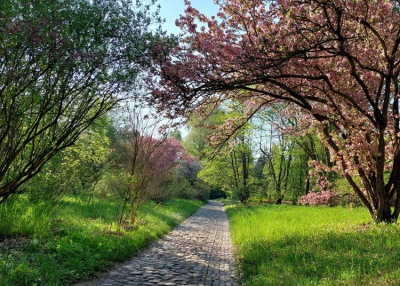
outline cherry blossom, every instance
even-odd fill
[[[226,136],[259,111],[273,104],[285,103],[288,116],[296,116],[305,129],[314,129],[329,149],[335,166],[333,170],[345,177],[375,221],[395,222],[400,214],[399,91],[400,55],[400,15],[398,9],[399,1],[354,1],[280,0],[274,1],[252,0],[248,1],[230,0],[214,1],[221,6],[216,17],[208,17],[192,7],[188,0],[186,14],[175,22],[182,29],[183,37],[178,45],[156,57],[154,73],[149,76],[148,83],[152,91],[149,100],[161,110],[167,110],[171,117],[180,116],[207,105],[234,101],[243,104],[244,116],[220,126],[220,135],[215,135],[215,139]],[[394,200],[394,211],[390,209]]]

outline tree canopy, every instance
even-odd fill
[[[227,101],[240,101],[244,107],[243,116],[226,122],[220,129],[224,137],[228,130],[235,131],[259,111],[272,104],[286,103],[281,115],[297,119],[299,126],[315,129],[330,151],[330,157],[334,164],[329,166],[315,162],[319,169],[334,171],[343,175],[369,211],[374,221],[396,222],[400,212],[400,155],[399,151],[400,123],[399,109],[400,39],[400,15],[398,9],[399,1],[345,1],[289,0],[267,1],[259,0],[245,1],[227,0],[216,2],[221,6],[217,17],[208,17],[192,7],[188,0],[186,12],[177,22],[184,33],[180,44],[155,59],[158,66],[148,80],[152,93],[150,100],[173,116],[183,115],[200,106],[214,106]],[[394,211],[390,209],[394,200]]]
[[[148,56],[149,47],[161,35],[159,31],[151,31],[151,26],[159,21],[156,15],[151,14],[150,7],[139,1],[113,1],[67,0],[33,1],[5,0],[0,2],[0,189],[0,203],[16,192],[19,187],[40,171],[45,162],[63,149],[73,144],[81,133],[97,118],[101,116],[123,98],[137,89],[137,79]]]

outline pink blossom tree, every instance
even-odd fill
[[[157,57],[154,72],[149,81],[153,92],[150,101],[161,109],[166,109],[171,116],[183,115],[200,106],[232,100],[240,101],[246,108],[244,116],[221,127],[227,135],[227,129],[235,131],[255,114],[272,103],[284,103],[289,116],[298,116],[298,122],[315,129],[330,151],[333,164],[331,170],[342,174],[376,222],[396,222],[400,212],[400,155],[399,151],[400,125],[399,119],[400,27],[399,1],[361,1],[279,0],[275,1],[257,0],[246,1],[230,0],[216,1],[221,6],[217,17],[207,17],[191,6],[188,0],[186,14],[176,21],[184,33],[179,45]]]
[[[120,178],[123,191],[123,199],[122,212],[119,221],[119,227],[128,222],[131,227],[136,225],[139,208],[147,201],[152,198],[159,198],[165,196],[165,190],[161,187],[162,183],[168,181],[173,173],[174,168],[183,161],[189,161],[192,159],[186,153],[184,148],[177,139],[164,136],[158,132],[158,124],[146,118],[141,107],[137,107],[131,108],[127,107],[125,125],[122,126],[121,134],[116,146],[116,152],[118,159],[116,160],[117,170],[122,170],[122,174]],[[129,215],[125,215],[125,210],[128,210]]]

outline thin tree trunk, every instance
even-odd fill
[[[310,178],[311,177],[307,176],[305,187],[305,194],[307,195],[310,191]]]
[[[233,150],[230,154],[231,158],[231,164],[234,177],[234,179],[235,187],[238,188],[239,184],[238,185],[238,180],[237,176],[235,163],[234,160],[234,153]]]

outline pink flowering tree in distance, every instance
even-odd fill
[[[343,175],[376,222],[396,222],[400,212],[399,93],[400,51],[400,28],[399,1],[378,0],[374,1],[312,0],[282,0],[276,1],[254,0],[245,1],[233,0],[215,1],[220,7],[217,17],[208,17],[192,7],[188,0],[185,15],[176,21],[184,32],[180,44],[169,51],[159,51],[149,83],[153,92],[149,100],[173,117],[184,114],[198,107],[229,101],[241,102],[245,108],[244,115],[220,127],[222,137],[236,130],[256,113],[272,104],[282,104],[290,115],[298,117],[298,121],[315,129],[330,151],[334,166],[330,169]]]
[[[136,226],[140,207],[148,200],[154,198],[161,198],[167,195],[166,191],[162,188],[162,184],[170,180],[174,169],[184,162],[192,161],[191,157],[187,155],[179,140],[171,137],[167,137],[164,126],[160,126],[158,122],[149,119],[148,115],[144,115],[143,107],[135,105],[131,106],[127,105],[120,128],[117,142],[115,145],[115,154],[116,158],[115,162],[118,171],[123,170],[119,177],[120,185],[117,187],[122,190],[123,203],[122,203],[118,226]]]

